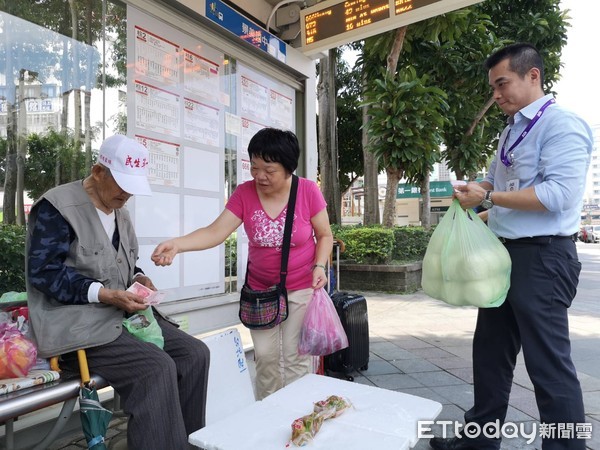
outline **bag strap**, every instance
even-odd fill
[[[282,246],[282,256],[280,270],[280,286],[284,289],[287,275],[287,268],[291,239],[291,234],[295,209],[298,185],[298,177],[292,173],[292,181],[289,199],[288,202],[284,227],[284,232]],[[245,276],[245,284],[248,280],[249,263],[248,261]]]
[[[292,175],[292,184],[287,208],[285,225],[284,230],[280,276],[280,284],[282,288],[285,288],[285,283],[287,275],[287,269],[291,239],[291,235],[294,216],[298,184],[298,178],[296,175]]]

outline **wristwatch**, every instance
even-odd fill
[[[487,209],[491,209],[494,205],[493,201],[492,200],[491,195],[494,191],[489,190],[485,192],[485,196],[481,203],[480,204],[483,208]]]

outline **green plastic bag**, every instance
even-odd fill
[[[22,302],[27,301],[27,292],[20,292],[11,291],[3,293],[0,297],[0,304],[5,303]]]
[[[474,211],[461,209],[459,202],[455,199],[449,209],[436,228],[430,239],[423,262],[422,273],[422,287],[425,293],[432,297],[456,306],[474,306],[482,308],[497,307],[504,303],[510,285],[511,259],[505,247]]]
[[[136,314],[124,320],[123,325],[133,336],[142,341],[152,343],[163,349],[164,347],[164,340],[161,329],[152,311],[152,307],[149,307],[144,310],[140,311]]]

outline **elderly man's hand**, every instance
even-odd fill
[[[144,299],[138,295],[134,294],[134,293],[122,290],[117,290],[105,288],[101,288],[98,293],[98,297],[101,303],[113,305],[120,309],[130,313],[137,312],[146,309],[148,305],[144,303]]]
[[[135,276],[134,281],[138,282],[144,286],[154,291],[156,291],[157,290],[152,281],[149,277],[143,274],[142,274]]]

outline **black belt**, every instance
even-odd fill
[[[497,238],[504,244],[510,243],[521,244],[535,244],[540,245],[549,244],[556,240],[562,240],[567,239],[576,242],[577,238],[577,233],[567,236],[552,235],[548,236],[542,236],[528,237],[513,239],[509,239],[502,237]]]

